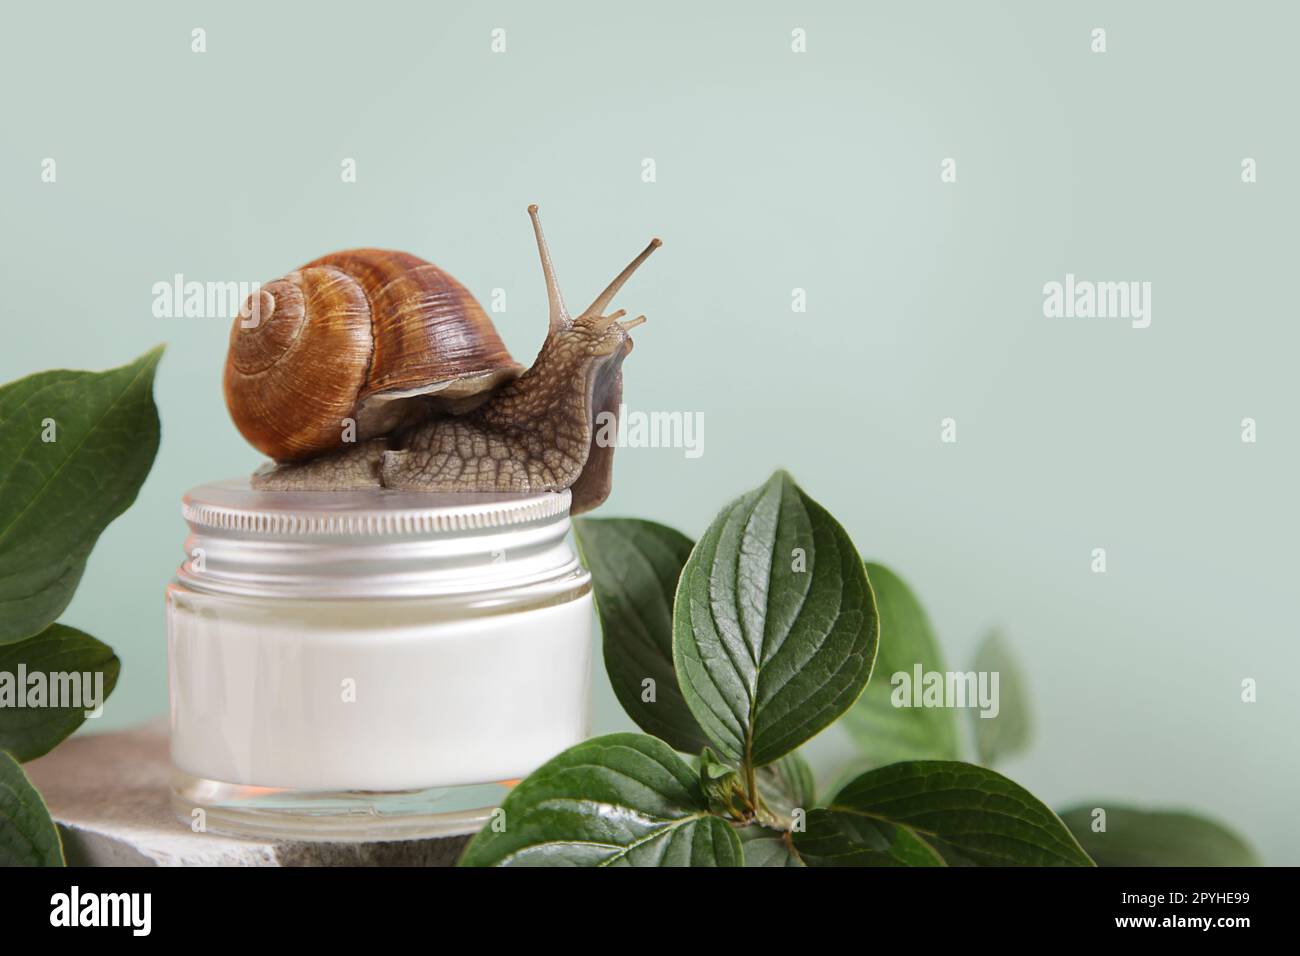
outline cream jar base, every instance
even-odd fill
[[[199,778],[173,769],[172,780],[172,806],[179,820],[192,829],[242,838],[274,841],[360,843],[441,838],[472,834],[481,829],[508,790],[502,783],[391,792],[359,791],[321,792],[246,786]]]
[[[175,812],[186,826],[259,839],[324,842],[386,842],[471,833],[481,828],[507,791],[498,781],[519,780],[587,735],[594,612],[590,579],[568,539],[570,493],[463,495],[392,492],[258,492],[240,480],[203,486],[186,495],[187,557],[166,592],[171,758]]]

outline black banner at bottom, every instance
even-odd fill
[[[1277,931],[1290,922],[1294,869],[905,869],[665,870],[634,872],[368,869],[220,869],[69,869],[0,871],[0,907],[6,944],[37,934],[93,936],[128,942],[149,939],[218,943],[225,939],[341,943],[353,938],[375,942],[391,932],[422,932],[432,939],[445,932],[486,932],[496,941],[516,933],[564,931],[566,923],[585,936],[612,930],[650,936],[692,916],[716,922],[719,932],[761,932],[761,927],[784,922],[818,932],[864,933],[863,940],[968,925],[999,939],[1036,938],[1046,929],[1065,939],[1101,934],[1182,940],[1197,935],[1226,941],[1260,929]]]

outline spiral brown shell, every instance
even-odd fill
[[[339,448],[348,436],[362,442],[430,414],[435,402],[444,409],[463,410],[521,372],[481,306],[457,280],[434,265],[407,253],[373,249],[356,249],[324,256],[261,288],[233,323],[224,378],[226,403],[237,428],[254,447],[280,462],[301,460]],[[347,434],[349,420],[355,423],[355,435]]]

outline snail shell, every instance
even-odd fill
[[[512,359],[483,308],[459,282],[435,265],[406,253],[374,249],[356,249],[324,256],[263,287],[251,297],[233,324],[224,378],[225,400],[237,428],[252,445],[279,462],[299,461],[342,447],[348,420],[354,421],[356,442],[388,433],[401,426],[428,416],[436,409],[459,414],[481,403],[501,384],[519,375],[523,368]]]

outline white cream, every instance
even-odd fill
[[[175,767],[193,776],[235,784],[316,791],[425,789],[519,778],[587,735],[592,601],[589,592],[562,604],[458,620],[436,620],[419,600],[280,604],[270,612],[259,602],[198,594],[174,587],[169,591],[172,757]]]

